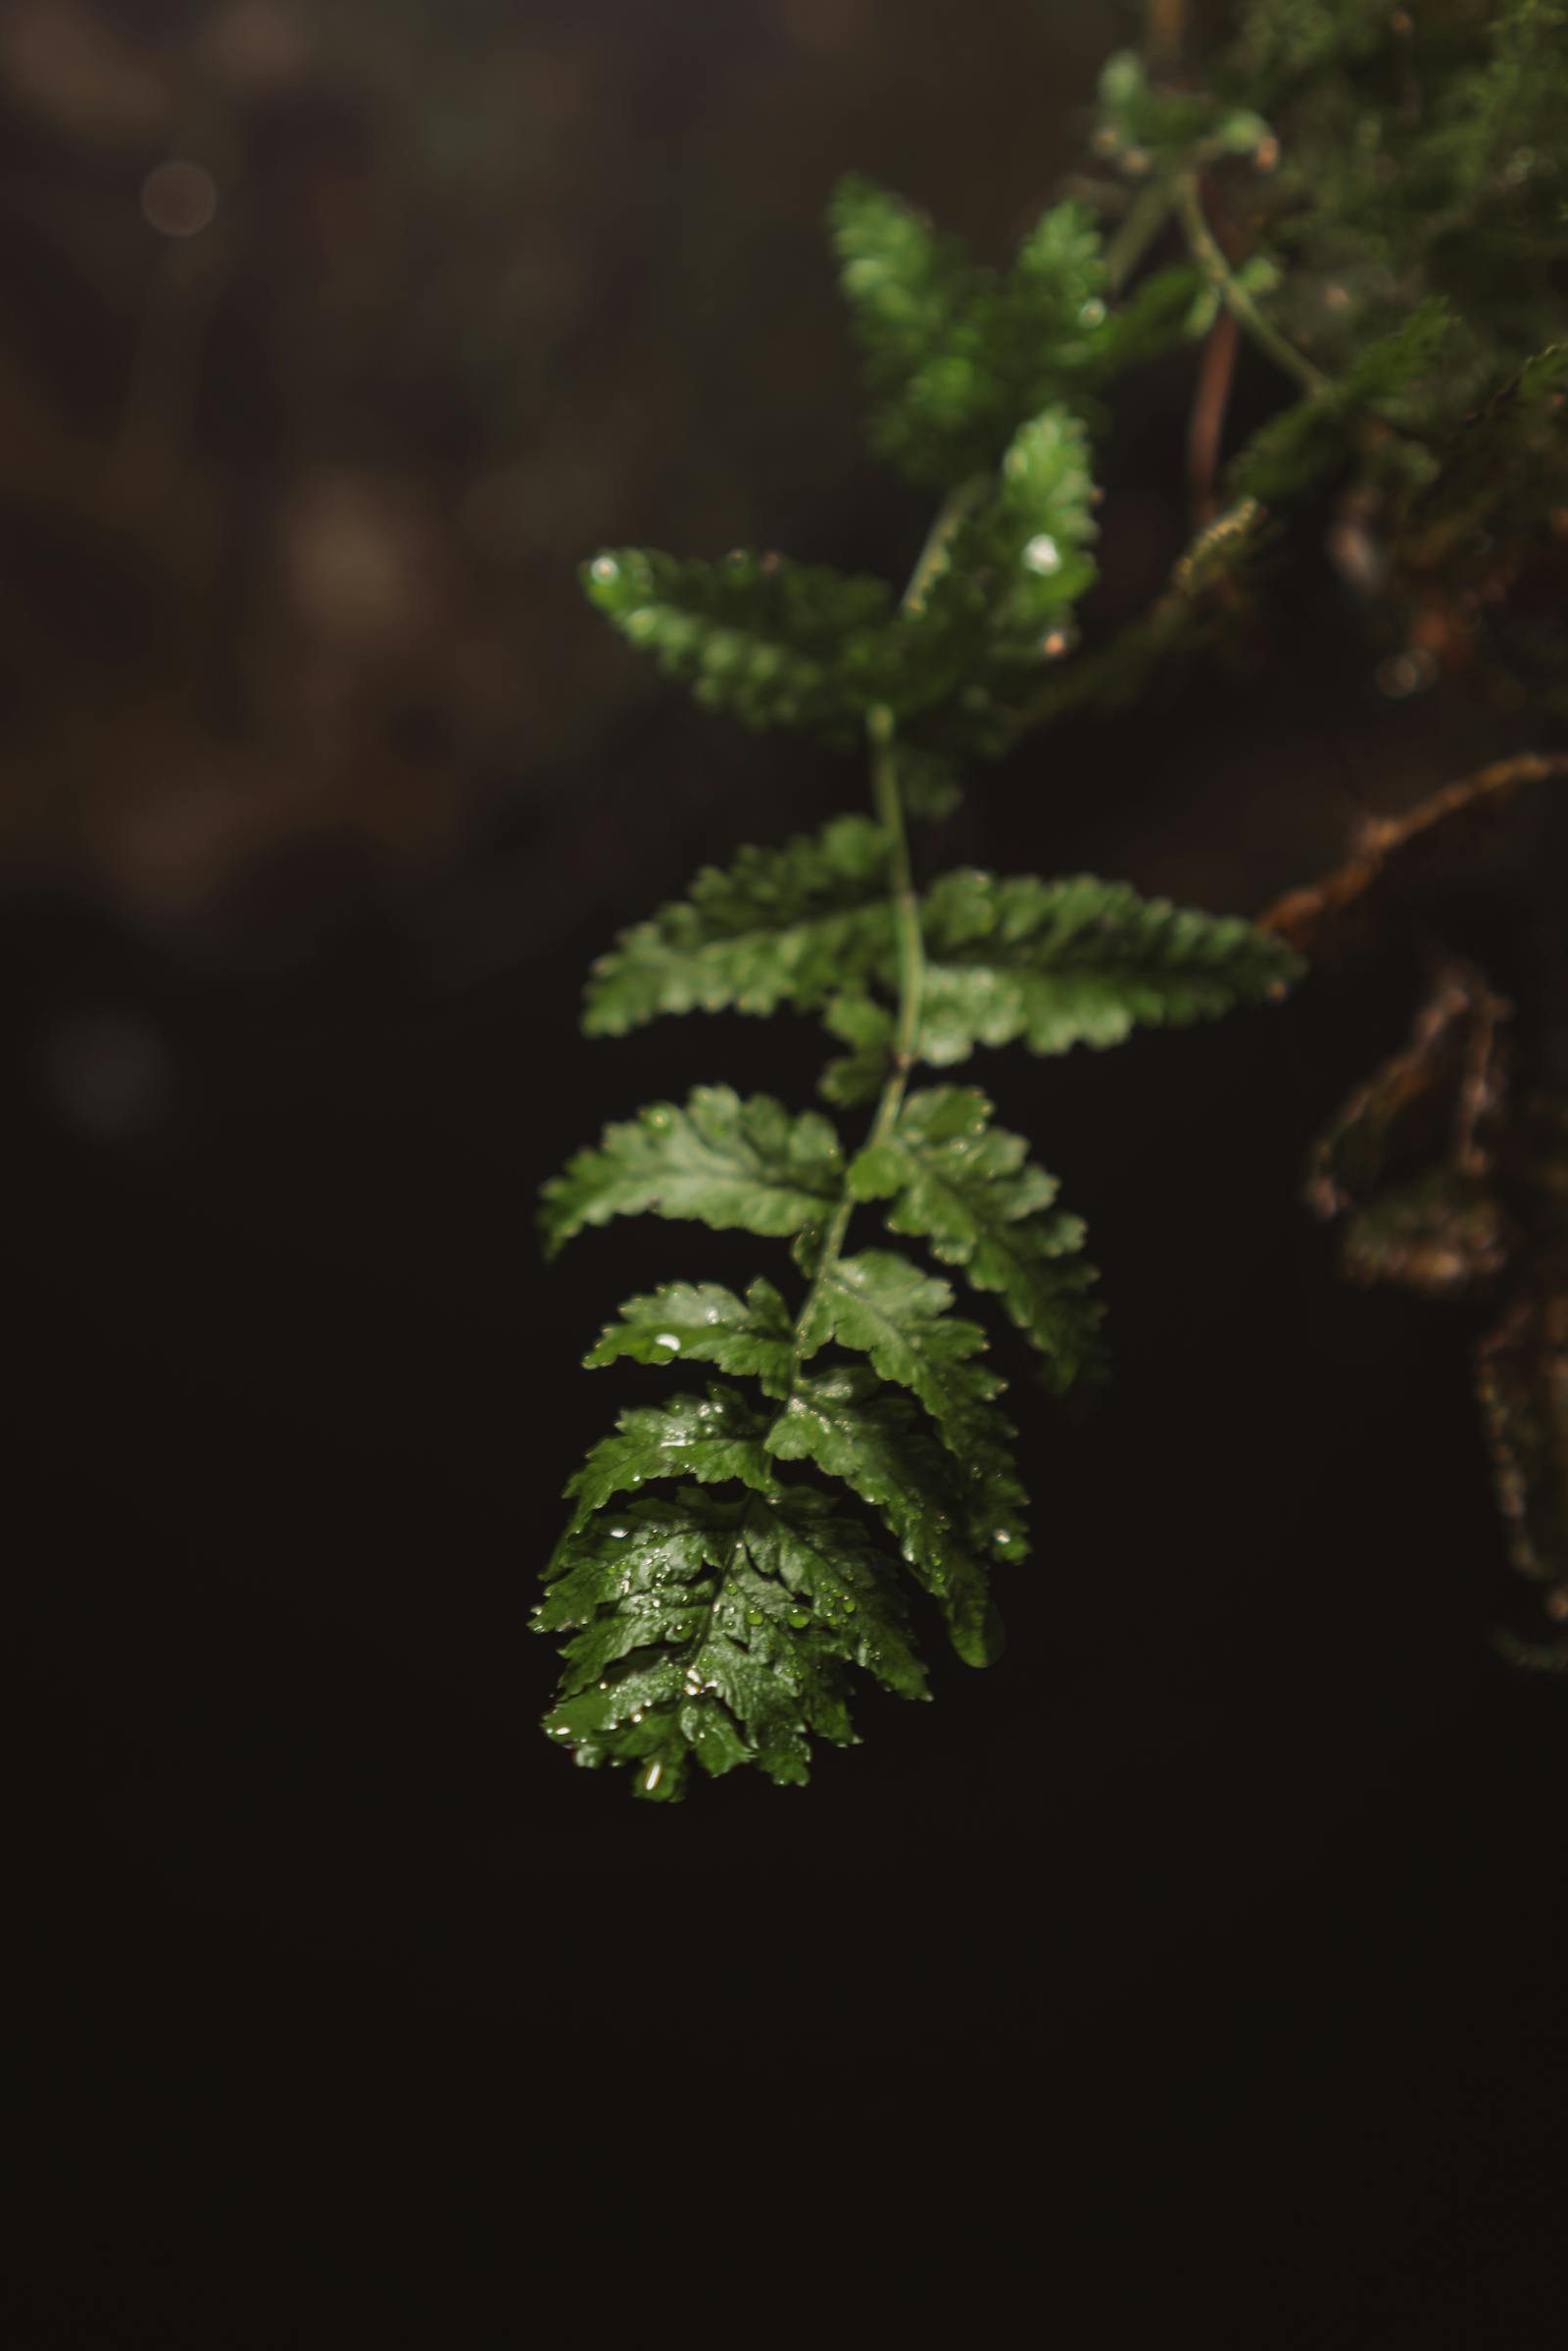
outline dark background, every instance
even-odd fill
[[[608,1117],[708,1077],[808,1098],[820,1049],[804,1025],[690,1022],[585,1048],[574,1023],[586,959],[709,857],[813,822],[862,790],[852,769],[697,717],[593,620],[572,567],[606,540],[712,552],[741,541],[902,574],[925,517],[866,463],[818,216],[843,169],[870,170],[999,250],[1081,160],[1083,111],[1123,11],[1024,0],[729,0],[731,4],[9,0],[0,5],[0,501],[6,519],[0,803],[12,1392],[8,1490],[20,1703],[10,1879],[24,2191],[12,2210],[11,2336],[23,2345],[350,2344],[369,2335],[361,2296],[391,2285],[400,2343],[524,2341],[564,2290],[557,2341],[686,2322],[721,2249],[744,2265],[727,2332],[890,2330],[889,2294],[956,2281],[987,2330],[1020,2287],[1043,2327],[1086,2276],[1099,2313],[1078,2340],[1120,2342],[1127,2295],[1236,2345],[1555,2344],[1564,2316],[1562,1692],[1499,1665],[1487,1639],[1512,1603],[1467,1384],[1472,1314],[1343,1288],[1298,1195],[1311,1133],[1409,1018],[1414,962],[1398,949],[1221,1027],[984,1075],[1093,1225],[1120,1375],[1093,1421],[1067,1427],[1012,1368],[1039,1554],[1001,1593],[1012,1641],[990,1674],[939,1663],[932,1708],[862,1699],[863,1747],[824,1753],[805,1793],[735,1777],[661,1813],[539,1739],[554,1659],[525,1624],[564,1476],[648,1375],[574,1369],[619,1297],[662,1274],[748,1275],[759,1245],[652,1225],[591,1237],[546,1273],[531,1232],[536,1186]],[[929,857],[1103,872],[1239,912],[1332,864],[1357,813],[1398,808],[1515,743],[1450,689],[1395,703],[1306,523],[1300,578],[1245,669],[1106,724],[1073,723],[986,777]],[[1108,451],[1098,629],[1146,601],[1184,536],[1188,358],[1129,385]],[[1530,1004],[1512,893],[1562,843],[1541,815],[1436,910]],[[212,223],[175,239],[148,220],[147,173],[174,158],[210,174]],[[823,2305],[801,2288],[813,2250],[853,2266]],[[1244,362],[1234,415],[1266,414],[1269,380]],[[449,2207],[461,2251],[423,2256]]]

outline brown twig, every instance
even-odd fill
[[[1215,491],[1220,448],[1238,353],[1239,330],[1232,313],[1222,310],[1206,337],[1193,401],[1188,434],[1188,465],[1193,526],[1200,529],[1212,519],[1218,508]]]
[[[1317,944],[1331,922],[1360,901],[1433,832],[1470,808],[1501,809],[1525,784],[1568,774],[1568,754],[1528,753],[1495,763],[1463,780],[1443,789],[1400,816],[1371,819],[1361,827],[1350,859],[1319,883],[1283,895],[1258,918],[1259,927],[1302,951]]]
[[[1185,34],[1186,0],[1147,0],[1145,46],[1150,63],[1157,68],[1170,66],[1180,56]]]

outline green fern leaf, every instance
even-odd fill
[[[545,1725],[587,1767],[612,1762],[638,1767],[637,1792],[661,1801],[681,1795],[692,1757],[712,1775],[750,1763],[785,1785],[808,1779],[810,1735],[847,1744],[855,1738],[847,1701],[851,1668],[858,1668],[906,1698],[926,1697],[925,1673],[912,1647],[897,1572],[863,1529],[813,1491],[797,1489],[726,1501],[680,1485],[668,1498],[639,1500],[579,1530],[558,1555],[556,1579],[533,1621],[541,1632],[580,1628],[566,1646],[562,1702]]]
[[[1151,274],[1116,310],[1108,312],[1103,324],[1089,343],[1076,372],[1076,382],[1098,387],[1110,378],[1148,363],[1206,330],[1212,315],[1212,297],[1201,272],[1193,267],[1177,265]]]
[[[835,1653],[872,1673],[893,1693],[916,1699],[928,1695],[925,1671],[911,1644],[907,1606],[898,1569],[872,1535],[814,1489],[790,1487],[765,1508],[753,1508],[746,1517],[745,1542],[750,1560],[760,1575],[775,1578],[779,1590],[793,1604],[785,1613],[792,1630],[832,1644]],[[813,1613],[810,1626],[801,1626],[794,1620],[806,1608]]]
[[[1087,1294],[1097,1275],[1080,1257],[1085,1232],[1080,1220],[1055,1208],[1057,1182],[1029,1159],[1025,1140],[992,1124],[992,1103],[974,1088],[944,1087],[908,1095],[892,1135],[862,1151],[852,1162],[848,1176],[855,1198],[891,1200],[886,1220],[893,1232],[923,1238],[938,1257],[961,1268],[977,1291],[999,1294],[1010,1317],[1040,1350],[1053,1386],[1060,1393],[1099,1368],[1101,1308]]]
[[[962,1060],[979,1045],[1001,1046],[1016,1040],[1037,1053],[1058,1053],[1081,1042],[1101,1049],[1119,1043],[1139,1024],[1184,1025],[1222,1014],[1240,1004],[1277,996],[1303,967],[1298,957],[1246,921],[1178,908],[1165,900],[1141,900],[1129,886],[1084,876],[1049,882],[1025,876],[1003,879],[967,868],[944,875],[925,898],[922,918],[928,953],[919,1042],[921,1057],[939,1066]]]
[[[1559,511],[1568,492],[1568,344],[1555,344],[1535,355],[1439,452],[1439,471],[1412,503],[1403,536],[1403,558],[1417,570],[1456,560],[1481,561],[1491,536],[1500,531],[1526,539]]]
[[[929,483],[956,481],[988,462],[981,414],[988,405],[986,331],[996,305],[996,275],[975,266],[959,239],[936,235],[923,216],[890,193],[856,175],[841,182],[830,207],[830,227],[841,265],[841,282],[863,352],[873,406],[871,440],[880,454],[914,480]]]
[[[1029,232],[1006,273],[975,264],[959,240],[935,234],[924,217],[886,191],[857,177],[841,185],[829,216],[873,403],[871,437],[876,450],[908,477],[925,486],[949,487],[991,470],[1025,420],[1062,397],[1084,403],[1091,387],[1189,332],[1200,281],[1185,270],[1155,289],[1152,281],[1118,312],[1107,307],[1107,275],[1098,224],[1086,208],[1072,200],[1050,209]]]
[[[1249,82],[1276,89],[1338,63],[1352,63],[1375,52],[1389,36],[1391,24],[1402,12],[1399,0],[1251,0],[1243,17],[1238,68]]]
[[[744,1300],[719,1284],[675,1283],[628,1300],[619,1308],[620,1320],[607,1327],[585,1360],[587,1367],[601,1367],[626,1357],[648,1364],[703,1361],[734,1376],[756,1376],[765,1395],[778,1398],[787,1394],[794,1357],[794,1325],[784,1301],[772,1285],[760,1278],[751,1284]]]
[[[937,824],[955,812],[962,802],[962,768],[956,758],[906,742],[900,749],[900,779],[906,815]]]
[[[769,1424],[737,1390],[715,1382],[704,1396],[682,1394],[663,1406],[632,1408],[619,1416],[616,1433],[594,1445],[564,1491],[575,1506],[565,1542],[569,1543],[589,1516],[613,1497],[660,1479],[688,1477],[705,1486],[736,1480],[760,1493],[772,1493],[777,1487],[763,1444]]]
[[[995,495],[954,534],[947,562],[906,625],[925,700],[945,701],[958,679],[966,677],[965,708],[989,699],[984,680],[992,668],[1035,667],[1065,650],[1064,621],[1097,575],[1088,548],[1098,535],[1087,434],[1080,420],[1064,408],[1054,406],[1022,424],[1004,454]]]
[[[583,568],[582,579],[590,599],[631,642],[655,654],[665,672],[689,684],[704,707],[727,710],[753,727],[791,724],[841,732],[886,692],[882,636],[894,603],[887,582],[739,551],[720,563],[682,559],[643,549],[604,551]]]
[[[1004,1554],[1017,1539],[1005,1496],[1000,1513],[988,1509],[988,1497],[956,1471],[927,1435],[920,1416],[906,1399],[886,1393],[873,1370],[858,1367],[803,1378],[765,1438],[766,1450],[781,1460],[810,1459],[830,1477],[840,1480],[881,1516],[918,1579],[939,1604],[955,1649],[968,1664],[984,1664],[996,1654],[997,1628],[979,1545],[994,1544]]]
[[[986,1335],[979,1325],[952,1316],[953,1292],[946,1282],[930,1277],[896,1252],[875,1250],[837,1259],[815,1289],[801,1330],[801,1353],[807,1359],[830,1342],[867,1353],[882,1378],[913,1391],[953,1450],[962,1457],[966,1438],[1004,1385],[999,1376],[973,1360],[987,1347]]]
[[[942,1443],[968,1473],[984,1478],[992,1546],[1001,1534],[1011,1560],[1026,1556],[1025,1495],[1016,1474],[1009,1442],[1016,1432],[994,1405],[1005,1383],[978,1359],[989,1343],[980,1325],[952,1315],[953,1292],[947,1282],[929,1277],[895,1251],[871,1250],[838,1260],[815,1284],[800,1337],[803,1359],[829,1342],[866,1354],[882,1379],[910,1390],[926,1409]]]
[[[1203,160],[1227,155],[1251,156],[1269,135],[1267,124],[1253,109],[1227,105],[1209,93],[1152,87],[1143,59],[1133,50],[1114,53],[1102,70],[1099,88],[1102,126],[1097,143],[1109,155],[1136,155],[1144,171],[1155,155],[1172,167],[1197,154]]]
[[[773,1237],[805,1232],[832,1212],[842,1192],[842,1158],[837,1134],[821,1113],[791,1114],[769,1097],[743,1100],[727,1086],[696,1088],[684,1107],[660,1102],[643,1109],[635,1120],[608,1127],[598,1148],[583,1151],[544,1189],[540,1227],[550,1255],[584,1227],[646,1212]]]
[[[853,1106],[874,1100],[891,1068],[895,1022],[893,1012],[861,991],[850,990],[832,999],[823,1012],[823,1024],[832,1035],[853,1048],[851,1053],[827,1063],[818,1085],[824,1098],[840,1105]]]
[[[783,1003],[801,1009],[822,1004],[849,980],[864,976],[887,959],[891,939],[888,886],[889,845],[884,829],[869,820],[846,815],[817,835],[797,837],[779,850],[743,848],[729,871],[706,867],[692,883],[689,895],[628,931],[594,967],[583,1025],[589,1034],[621,1034],[662,1014],[731,1007],[746,1013],[767,1013]]]
[[[1396,330],[1373,343],[1334,384],[1317,396],[1302,399],[1260,428],[1234,462],[1229,477],[1232,493],[1269,504],[1299,496],[1333,472],[1352,451],[1369,414],[1400,424],[1407,416],[1406,395],[1434,372],[1455,322],[1445,302],[1435,299],[1422,303]]]

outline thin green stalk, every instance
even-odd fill
[[[1173,189],[1170,177],[1161,177],[1141,190],[1103,252],[1106,289],[1113,294],[1121,290],[1165,223],[1173,204]]]
[[[924,986],[924,961],[917,894],[914,885],[899,781],[894,712],[880,704],[868,713],[873,805],[891,844],[891,881],[898,967],[899,1004],[893,1047],[894,1069],[873,1122],[872,1140],[879,1140],[897,1113],[909,1069],[913,1065]]]
[[[880,1095],[867,1137],[867,1146],[885,1139],[897,1120],[915,1059],[924,982],[923,944],[898,769],[895,712],[880,703],[866,713],[873,808],[889,839],[891,896],[897,955],[898,998],[891,1071]],[[917,612],[930,586],[948,563],[953,540],[965,519],[991,487],[991,476],[978,473],[950,491],[937,512],[901,600],[901,611]],[[796,1370],[817,1299],[841,1253],[855,1204],[848,1184],[826,1231],[808,1296],[795,1326]]]
[[[1267,356],[1313,399],[1332,389],[1332,379],[1293,346],[1265,318],[1233,271],[1204,216],[1196,174],[1189,171],[1178,174],[1174,183],[1175,204],[1193,258],[1239,325]]]
[[[867,714],[873,807],[890,840],[890,876],[898,973],[898,1003],[892,1049],[892,1068],[880,1094],[866,1139],[866,1148],[885,1139],[897,1121],[915,1060],[924,980],[924,950],[898,773],[895,713],[885,705],[877,705]],[[795,1326],[796,1365],[819,1297],[840,1256],[855,1204],[847,1184],[826,1231],[808,1295]]]

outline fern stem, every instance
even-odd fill
[[[891,844],[891,880],[898,970],[899,1002],[893,1051],[894,1069],[876,1111],[871,1140],[880,1140],[899,1108],[914,1055],[924,985],[924,961],[917,894],[914,885],[899,782],[894,714],[885,705],[875,706],[868,714],[873,806]]]
[[[891,842],[890,879],[898,966],[898,1004],[892,1050],[892,1068],[880,1094],[866,1138],[866,1148],[884,1139],[898,1118],[914,1062],[924,984],[924,949],[898,772],[895,716],[886,705],[876,705],[867,714],[873,807]],[[808,1295],[795,1326],[796,1362],[818,1297],[839,1259],[856,1203],[846,1181],[845,1189],[825,1233]],[[923,555],[905,602],[912,595],[926,559]]]
[[[1331,389],[1331,378],[1297,349],[1268,321],[1235,274],[1204,215],[1196,173],[1188,171],[1178,174],[1174,184],[1175,204],[1194,259],[1228,311],[1258,347],[1311,397],[1318,398]]]
[[[895,930],[899,997],[892,1050],[892,1066],[876,1103],[865,1146],[884,1140],[898,1118],[914,1063],[924,987],[924,948],[899,773],[894,710],[880,703],[866,712],[872,804],[890,843],[890,891]],[[789,1390],[772,1420],[763,1445],[788,1414],[799,1385],[805,1346],[819,1298],[839,1261],[856,1205],[846,1175],[843,1191],[823,1236],[806,1297],[793,1326],[793,1359]],[[968,514],[991,487],[991,476],[977,475],[950,490],[931,525],[901,602],[905,611],[918,610],[919,602],[948,560],[952,541]],[[735,1572],[754,1496],[738,1524],[685,1668],[688,1680],[698,1680],[718,1604]]]
[[[886,705],[876,705],[867,714],[873,807],[891,842],[890,878],[897,949],[899,1000],[892,1053],[893,1065],[879,1097],[866,1139],[867,1146],[883,1140],[897,1119],[914,1062],[924,980],[924,950],[898,771],[895,715]],[[806,1297],[794,1323],[791,1385],[769,1427],[763,1445],[788,1414],[799,1385],[804,1349],[818,1299],[839,1261],[856,1204],[846,1176],[841,1196],[825,1232]],[[983,477],[951,493],[934,523],[904,599],[906,609],[924,581],[935,576],[953,534],[987,480]],[[701,1682],[701,1667],[718,1605],[736,1570],[754,1495],[739,1521],[685,1666],[688,1681]]]
[[[866,712],[873,808],[889,839],[891,898],[895,930],[899,998],[892,1051],[892,1068],[880,1095],[867,1136],[867,1147],[884,1139],[897,1119],[914,1061],[924,985],[924,951],[898,768],[895,712],[880,703]],[[934,518],[900,603],[905,612],[918,611],[927,590],[948,562],[953,539],[975,505],[988,493],[993,477],[979,473],[949,491]],[[817,1298],[840,1256],[856,1203],[847,1184],[826,1231],[806,1300],[795,1325],[796,1360]]]
[[[1168,175],[1153,182],[1140,191],[1104,251],[1105,287],[1109,293],[1119,293],[1165,223],[1172,206],[1172,189]]]

